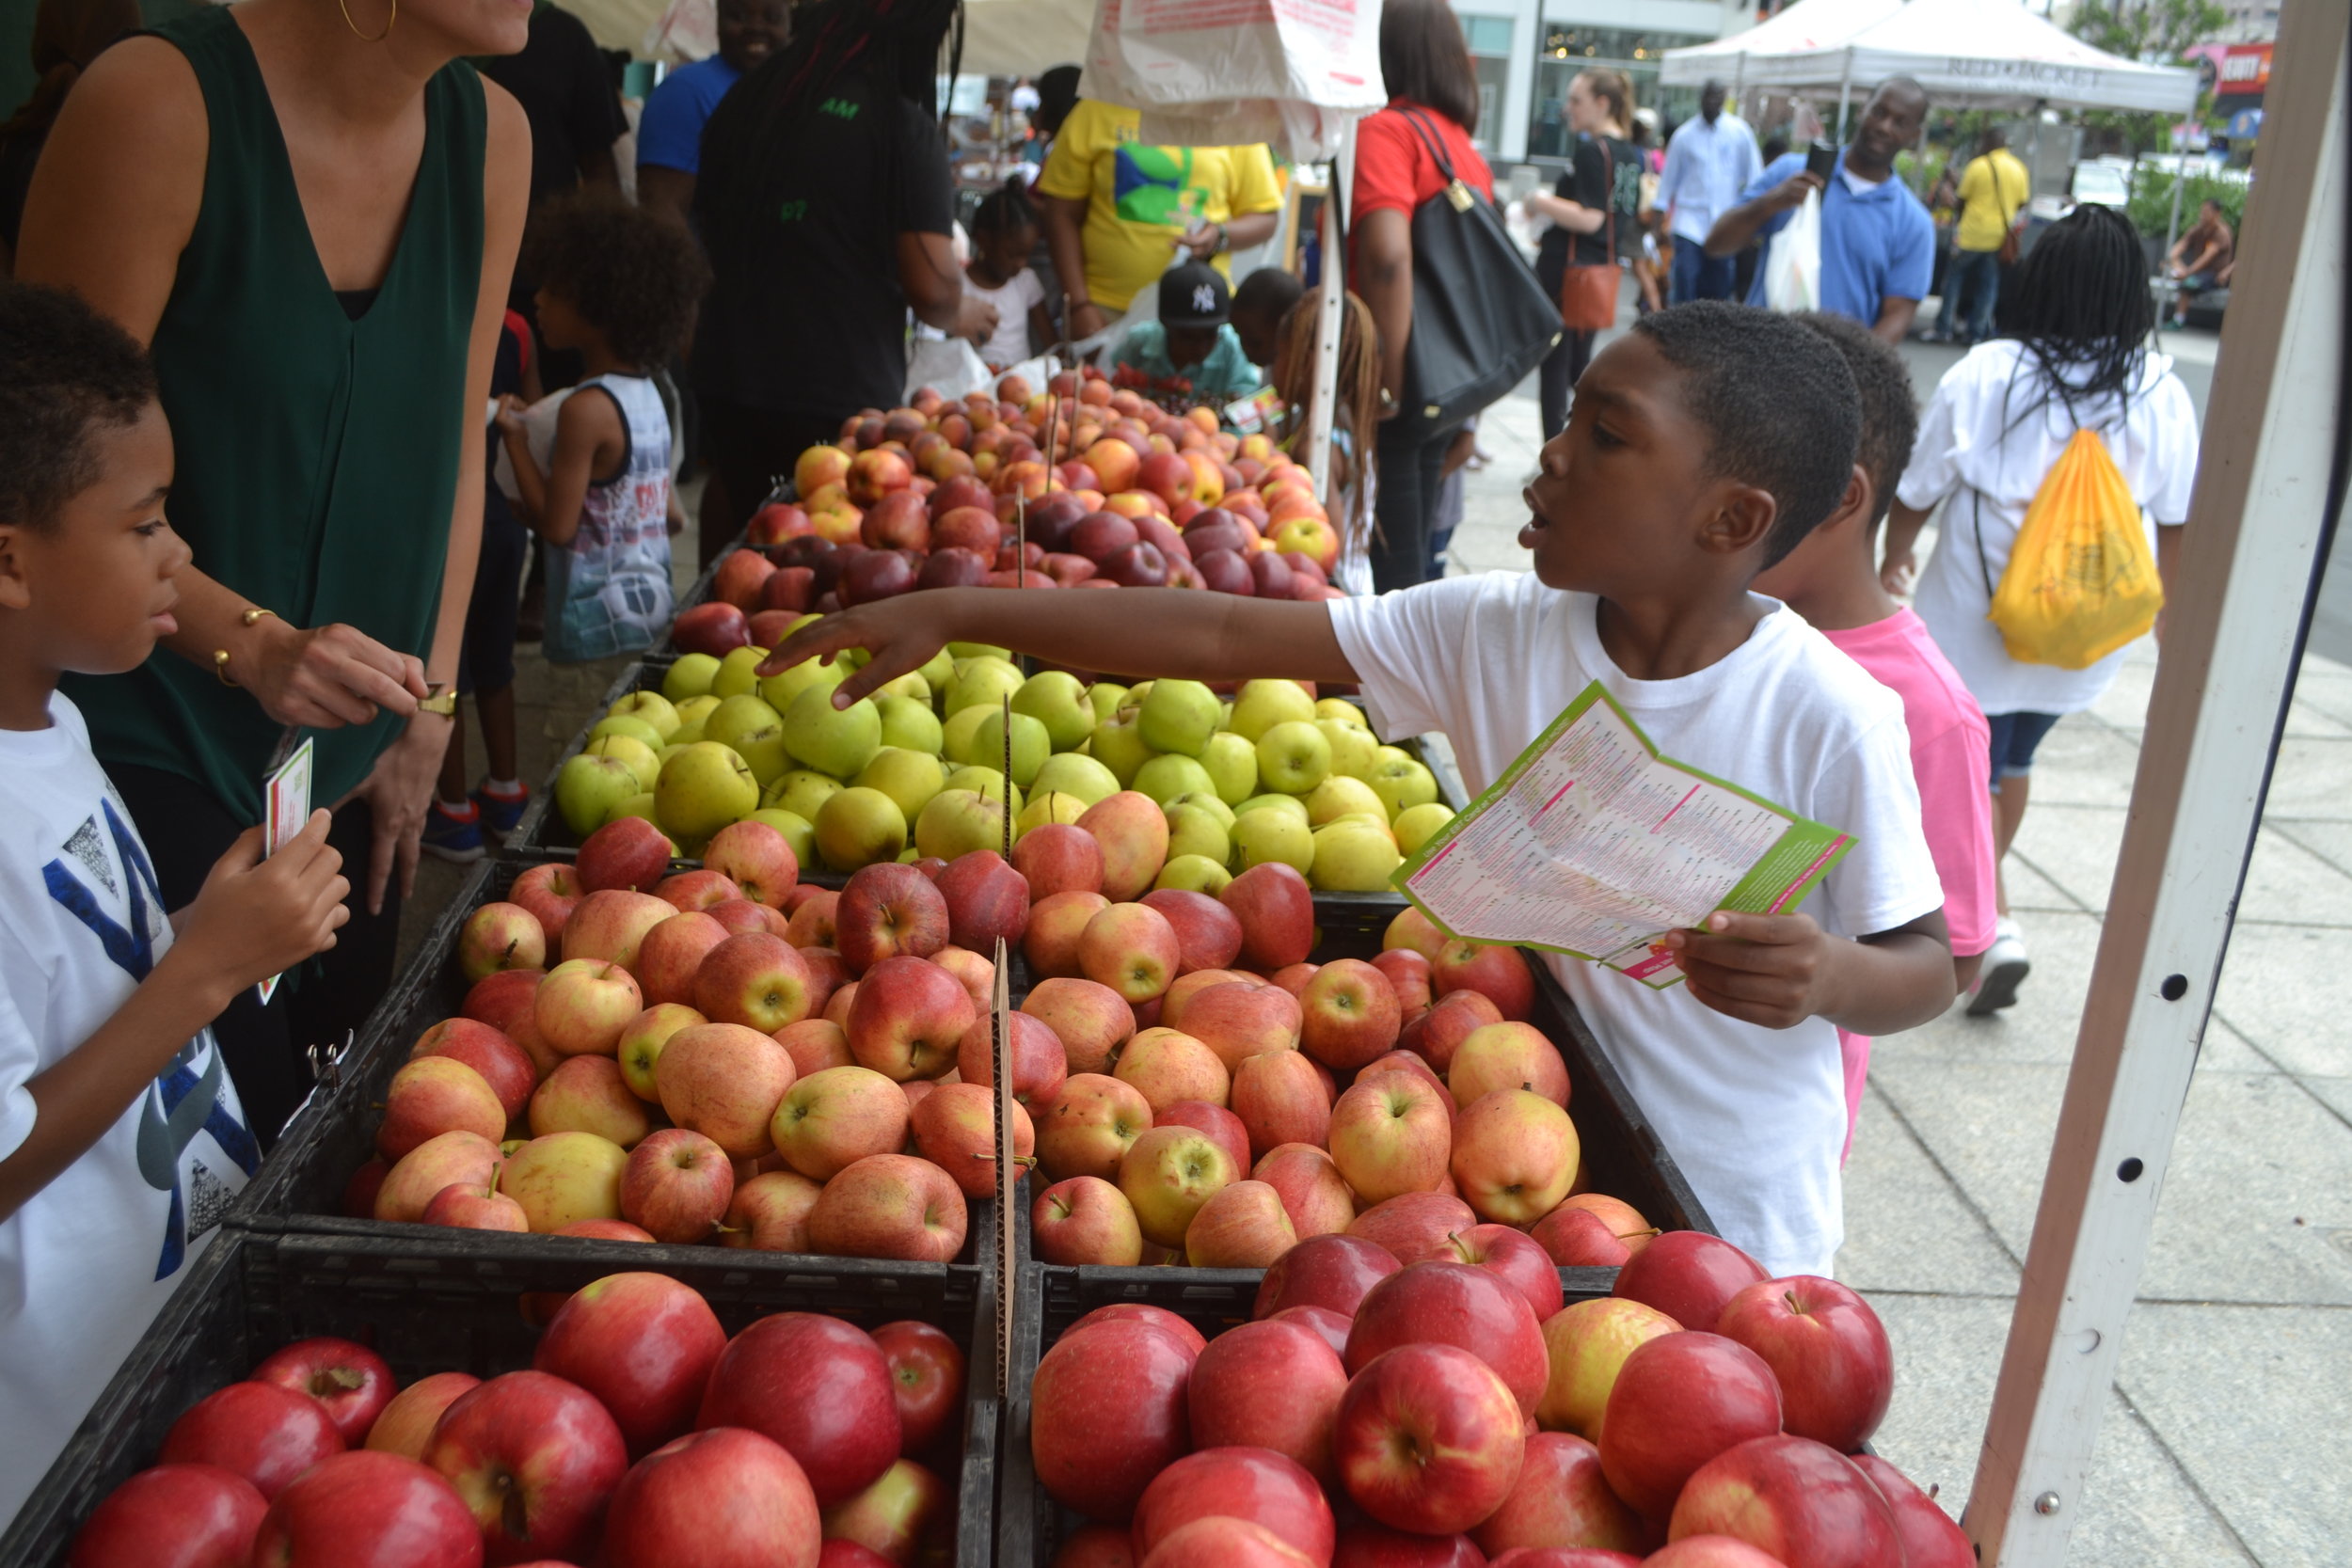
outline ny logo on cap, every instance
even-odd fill
[[[1192,296],[1193,309],[1197,314],[1205,315],[1213,313],[1216,308],[1216,291],[1213,285],[1202,283],[1195,286]]]

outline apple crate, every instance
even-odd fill
[[[968,1381],[959,1452],[931,1460],[958,1495],[956,1568],[988,1568],[999,1412],[994,1394],[994,1282],[972,1271],[901,1267],[787,1275],[738,1266],[744,1255],[677,1248],[582,1251],[557,1239],[517,1237],[497,1257],[459,1243],[455,1232],[419,1234],[405,1227],[399,1237],[222,1234],[207,1251],[121,1368],[0,1542],[0,1568],[63,1568],[74,1531],[116,1485],[153,1462],[170,1425],[195,1402],[245,1376],[267,1354],[298,1338],[330,1335],[368,1344],[386,1358],[403,1384],[432,1371],[463,1370],[484,1378],[531,1366],[538,1333],[524,1317],[524,1297],[575,1290],[610,1272],[649,1268],[688,1283],[706,1296],[729,1334],[779,1310],[827,1313],[870,1328],[892,1321],[921,1320],[949,1332],[968,1354]]]
[[[372,1154],[384,1095],[419,1035],[441,1019],[456,1016],[468,987],[453,959],[459,930],[475,908],[503,896],[530,862],[490,861],[478,865],[351,1047],[338,1057],[313,1053],[321,1082],[230,1212],[228,1224],[257,1234],[324,1234],[385,1244],[406,1244],[427,1235],[489,1259],[504,1257],[524,1241],[577,1250],[598,1263],[598,1272],[697,1265],[723,1258],[738,1273],[787,1275],[814,1271],[848,1278],[867,1273],[880,1279],[925,1270],[965,1277],[994,1269],[997,1253],[994,1204],[985,1199],[968,1200],[968,1239],[954,1264],[930,1264],[568,1237],[532,1238],[345,1216],[342,1192],[352,1175]]]

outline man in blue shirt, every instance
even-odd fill
[[[1890,344],[1902,342],[1932,278],[1934,222],[1916,198],[1895,177],[1894,157],[1917,142],[1930,103],[1917,82],[1899,76],[1882,84],[1866,106],[1852,142],[1841,151],[1827,184],[1806,170],[1804,151],[1792,151],[1768,166],[1741,194],[1741,203],[1718,220],[1706,244],[1709,255],[1728,261],[1754,239],[1777,234],[1809,194],[1821,197],[1820,309],[1862,322]],[[1768,265],[1759,268],[1748,303],[1763,306]]]
[[[719,54],[672,71],[647,99],[639,122],[637,149],[637,190],[639,205],[686,220],[691,210],[704,129],[713,110],[739,78],[786,45],[790,35],[788,0],[718,0],[716,16]]]
[[[1669,142],[1664,168],[1655,191],[1654,210],[1671,213],[1671,230],[1674,240],[1669,303],[1729,298],[1734,291],[1735,260],[1714,256],[1705,247],[1713,224],[1740,199],[1740,192],[1756,176],[1761,161],[1754,133],[1737,115],[1724,113],[1725,88],[1720,81],[1708,81],[1702,89],[1699,117],[1677,127]]]

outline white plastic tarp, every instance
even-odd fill
[[[1821,12],[1821,27],[1867,8],[1868,0],[1805,0],[1772,22],[1713,44],[1665,52],[1661,80],[1688,85],[1711,76],[1737,75],[1746,87],[1809,93],[1870,87],[1891,76],[1907,75],[1919,81],[1938,107],[2083,107],[2183,114],[2194,109],[2198,89],[2196,74],[2187,69],[2145,65],[2099,51],[2012,0],[1915,0],[1884,7],[1884,14],[1826,41],[1804,43],[1785,24],[1820,5],[1843,5],[1850,8]]]

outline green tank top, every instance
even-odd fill
[[[205,8],[155,28],[191,62],[206,103],[211,140],[201,206],[151,345],[178,465],[167,515],[193,549],[195,566],[297,627],[346,622],[392,648],[425,657],[435,629],[464,427],[485,414],[467,403],[466,377],[483,250],[485,114],[482,86],[471,65],[454,62],[425,86],[426,134],[413,198],[381,290],[356,321],[334,293],[312,243],[275,112],[249,44],[228,8]],[[68,679],[103,762],[159,768],[198,781],[246,823],[262,819],[262,776],[284,732],[253,699],[177,654],[161,648],[139,670],[119,676]],[[388,714],[367,726],[315,730],[313,801],[328,805],[358,784],[404,723]]]

